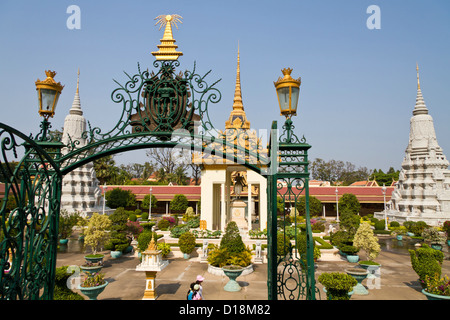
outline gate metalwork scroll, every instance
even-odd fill
[[[44,135],[36,141],[8,126],[0,124],[1,157],[0,162],[0,173],[1,181],[4,185],[4,196],[1,203],[0,212],[1,225],[0,234],[0,298],[9,300],[24,299],[52,299],[55,273],[60,197],[62,176],[56,161],[59,154],[60,144],[52,141]],[[23,152],[23,158],[17,158]]]

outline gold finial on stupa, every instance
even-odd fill
[[[179,56],[183,55],[183,53],[176,51],[177,45],[173,44],[176,42],[173,38],[172,29],[172,23],[178,29],[177,23],[182,23],[181,21],[182,17],[178,15],[174,14],[175,15],[161,15],[155,18],[157,21],[155,25],[160,24],[159,31],[164,25],[165,27],[164,34],[161,40],[161,44],[156,46],[160,49],[156,52],[152,52],[152,55],[156,57],[157,60],[177,60]]]
[[[233,109],[230,114],[229,120],[225,121],[225,128],[228,129],[234,128],[237,129],[250,129],[250,122],[247,120],[243,105],[242,98],[240,76],[240,56],[239,45],[238,45],[237,68],[236,82],[235,89],[233,104]]]

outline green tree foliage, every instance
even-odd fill
[[[106,200],[106,205],[111,208],[115,209],[115,208],[131,206],[135,205],[136,201],[136,196],[129,190],[123,190],[120,188],[115,188],[112,190],[107,191],[105,196]]]
[[[310,214],[313,215],[317,215],[321,213],[323,209],[322,210],[322,205],[321,201],[317,198],[313,196],[309,196],[309,204]],[[306,198],[305,196],[301,196],[297,205],[297,209],[300,214],[305,214],[306,212]]]
[[[170,203],[170,209],[173,211],[178,212],[182,212],[184,213],[188,207],[188,201],[187,197],[183,194],[176,194]]]
[[[339,221],[340,227],[348,231],[351,235],[355,234],[360,224],[360,218],[358,214],[361,206],[356,196],[350,193],[346,193],[340,198],[338,203],[339,209]]]
[[[392,167],[390,167],[387,173],[384,173],[381,169],[377,170],[375,169],[371,175],[369,179],[374,180],[375,179],[378,184],[378,185],[382,186],[383,184],[387,186],[391,185],[393,181],[398,181],[400,171],[396,170]]]
[[[150,194],[147,194],[143,199],[141,206],[144,209],[149,209],[149,204]],[[152,209],[156,208],[157,206],[158,201],[155,195],[152,194],[152,198],[151,205]]]
[[[328,181],[333,184],[339,182],[343,185],[348,185],[356,181],[365,180],[369,177],[370,173],[369,169],[365,167],[361,167],[357,168],[353,163],[336,160],[324,161],[323,159],[317,158],[309,165],[312,178],[313,179],[324,181]]]
[[[111,230],[109,242],[105,247],[105,249],[115,251],[123,251],[128,247],[130,243],[130,239],[127,238],[127,230],[128,212],[122,207],[115,209],[114,213],[109,216],[109,218],[111,221],[111,225],[110,230]]]
[[[236,222],[232,221],[227,224],[225,231],[225,233],[222,238],[220,243],[220,247],[222,248],[226,248],[231,254],[236,253],[238,253],[246,249],[241,237],[238,226],[237,226]]]
[[[94,213],[90,218],[88,222],[87,228],[84,233],[85,235],[85,245],[93,247],[92,248],[95,255],[98,247],[107,241],[108,237],[108,231],[112,224],[111,220],[109,219],[107,215],[101,215],[98,213]]]
[[[442,251],[433,249],[424,244],[422,247],[415,250],[409,250],[411,260],[411,264],[414,270],[419,277],[419,281],[425,281],[426,276],[433,277],[437,274],[440,278],[441,272],[441,267],[443,260],[444,256]]]
[[[358,248],[363,250],[366,254],[368,260],[373,260],[377,257],[381,250],[381,248],[378,242],[378,238],[374,234],[369,223],[365,222],[359,225],[359,227],[354,237],[353,241],[353,245]]]

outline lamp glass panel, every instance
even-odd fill
[[[282,87],[284,88],[280,88],[277,90],[278,94],[279,103],[281,111],[282,112],[290,111],[289,110],[289,87]]]
[[[53,105],[55,98],[56,93],[57,95],[57,91],[48,89],[41,89],[42,102],[41,109],[43,111],[52,111]]]
[[[299,95],[299,88],[293,87],[291,89],[292,94],[291,97],[291,107],[292,111],[296,112],[298,103]]]

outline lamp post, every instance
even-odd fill
[[[103,216],[105,213],[105,201],[107,188],[106,183],[105,183],[103,187]]]
[[[57,72],[53,71],[47,70],[45,71],[47,78],[42,81],[38,79],[35,83],[38,96],[39,104],[39,115],[43,117],[44,119],[41,124],[41,132],[38,136],[37,140],[42,142],[47,140],[47,132],[50,126],[50,122],[48,120],[49,117],[53,117],[55,113],[56,106],[58,102],[59,97],[64,87],[59,81],[57,84],[54,78]]]
[[[152,199],[152,187],[150,187],[149,192],[150,190],[149,199],[149,220],[151,219],[151,215]]]
[[[273,202],[275,202],[278,194],[277,186],[281,183],[286,183],[287,191],[299,186],[303,189],[305,200],[306,236],[306,293],[306,299],[311,300],[315,299],[315,294],[316,290],[315,286],[314,267],[314,243],[310,218],[309,201],[309,185],[308,156],[307,151],[311,146],[305,142],[305,139],[299,139],[294,133],[294,126],[291,118],[297,114],[298,102],[301,82],[301,78],[295,79],[291,77],[292,68],[286,68],[281,70],[283,74],[274,84],[276,91],[281,115],[287,117],[283,127],[284,130],[280,136],[275,133],[277,148],[274,147],[274,142],[271,143],[271,161],[277,164],[271,176],[268,180],[269,196],[273,198]],[[268,274],[269,280],[268,285],[269,299],[277,299],[277,295],[287,287],[283,285],[279,285],[277,280],[279,264],[277,260],[277,228],[276,205],[272,204],[271,209],[271,214],[268,225],[268,230],[271,236],[268,242],[269,247]],[[290,200],[290,196],[287,192],[283,195],[285,203]],[[271,129],[276,129],[276,123],[274,123]],[[293,269],[298,267],[290,265]]]
[[[335,190],[336,198],[336,206],[337,218],[337,222],[339,222],[339,216],[338,201],[338,191],[337,186]]]
[[[284,76],[279,78],[274,84],[277,92],[277,96],[279,104],[281,115],[283,115],[287,118],[285,124],[287,137],[286,138],[286,142],[291,142],[293,135],[292,131],[293,127],[291,118],[297,114],[297,109],[301,82],[301,78],[293,79],[290,74],[291,74],[292,70],[291,68],[285,68],[281,70]]]
[[[386,205],[386,188],[384,183],[383,186],[381,189],[383,194],[384,202],[384,209],[385,225],[385,230],[388,230],[387,218]]]

